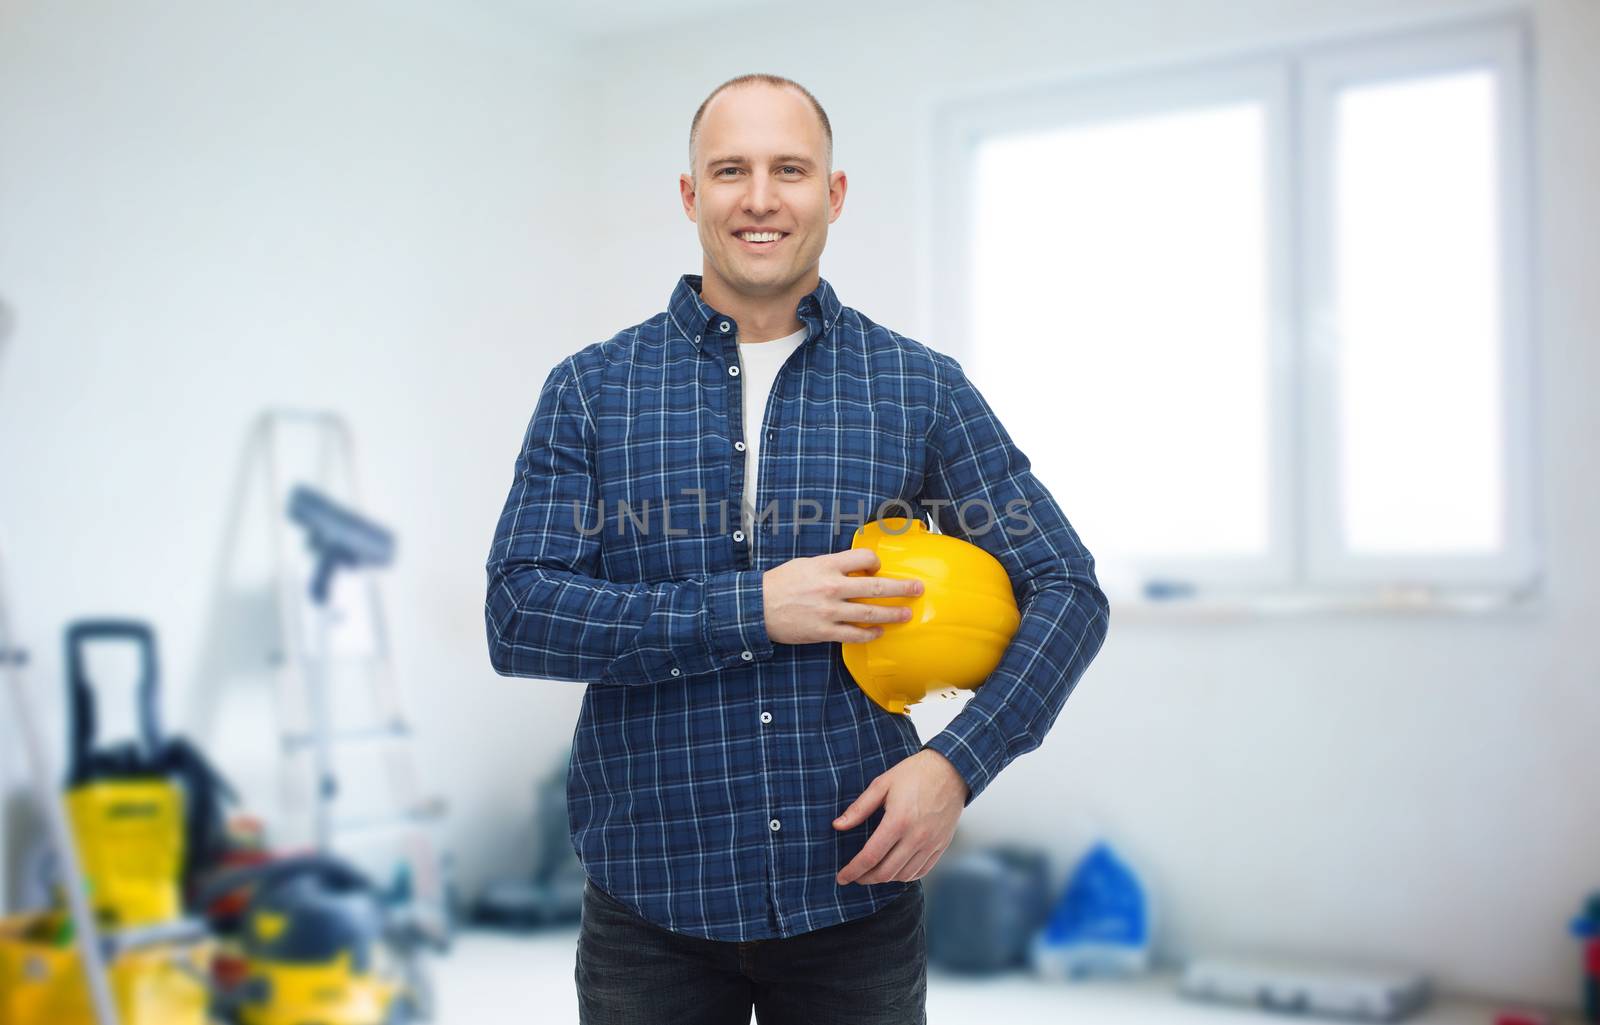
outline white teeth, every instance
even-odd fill
[[[782,233],[778,232],[746,232],[739,235],[742,239],[752,242],[765,242],[776,241],[782,237]]]

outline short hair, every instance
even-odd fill
[[[832,169],[833,139],[831,124],[825,111],[813,94],[803,86],[793,80],[773,74],[751,73],[732,78],[715,88],[699,106],[692,120],[689,139],[690,174],[696,173],[695,162],[695,151],[700,125],[706,110],[712,100],[727,89],[755,84],[760,84],[797,90],[812,106],[823,128],[827,146],[826,164],[830,174]]]

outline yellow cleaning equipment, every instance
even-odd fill
[[[100,926],[119,931],[173,922],[182,916],[185,885],[218,857],[227,802],[234,798],[233,791],[196,748],[183,738],[164,736],[160,719],[160,694],[154,630],[146,623],[134,620],[92,620],[70,623],[66,637],[66,662],[71,723],[66,805]],[[137,697],[138,738],[97,747],[97,704],[87,665],[87,646],[102,641],[132,642],[138,651],[140,668]]]
[[[73,623],[67,631],[66,652],[71,721],[67,805],[84,872],[89,881],[95,910],[104,927],[129,928],[173,921],[182,915],[181,884],[184,859],[184,800],[179,785],[157,766],[161,746],[158,713],[158,682],[154,637],[149,625],[134,621],[99,620]],[[132,641],[139,650],[141,673],[137,694],[140,739],[109,748],[95,749],[96,703],[88,675],[85,649],[91,642],[108,640]]]
[[[417,995],[404,982],[405,968],[390,941],[395,928],[373,884],[358,869],[333,855],[312,854],[226,871],[205,885],[204,896],[208,900],[248,885],[253,893],[241,921],[238,942],[245,964],[243,977],[222,999],[231,1020],[243,1025],[384,1025],[414,1020]]]
[[[72,759],[67,796],[60,797],[40,742],[26,689],[18,677],[22,658],[5,644],[4,609],[0,607],[0,666],[9,680],[17,708],[16,720],[33,766],[35,786],[57,862],[64,908],[0,918],[0,1024],[12,1025],[205,1025],[209,1000],[206,982],[213,947],[200,923],[181,918],[180,887],[184,848],[182,794],[166,780],[159,766],[173,761],[169,755],[151,755],[158,743],[153,635],[146,626],[116,621],[73,625],[68,634]],[[113,751],[93,750],[94,708],[81,650],[90,639],[133,639],[141,644],[142,751],[137,743]]]
[[[96,1013],[82,957],[74,944],[74,928],[62,912],[40,912],[0,919],[0,1021],[8,1025],[89,1025],[105,1020]],[[207,941],[186,935],[184,943],[159,943],[118,953],[108,959],[104,974],[120,1025],[205,1025],[210,997],[204,980],[208,972],[212,948]]]
[[[996,667],[1020,623],[1020,613],[1009,578],[999,561],[978,546],[951,536],[931,533],[921,521],[895,517],[864,524],[854,535],[852,547],[873,549],[881,565],[874,575],[923,581],[921,596],[854,599],[871,604],[911,607],[912,615],[908,622],[881,624],[883,634],[870,642],[842,644],[844,662],[854,680],[876,704],[898,715],[931,692],[976,689]]]

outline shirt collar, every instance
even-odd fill
[[[719,333],[731,333],[735,326],[733,319],[721,313],[705,303],[700,296],[703,279],[702,275],[683,274],[675,287],[668,305],[669,319],[697,349],[703,345],[703,340]],[[807,341],[830,331],[839,318],[843,308],[830,284],[820,277],[818,286],[799,301],[796,314],[808,328]],[[722,323],[730,325],[727,332],[720,331]]]

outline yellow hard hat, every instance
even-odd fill
[[[1020,614],[1009,578],[1000,563],[986,551],[958,538],[929,532],[921,521],[896,516],[865,524],[855,532],[851,548],[869,548],[876,552],[881,567],[872,575],[923,581],[923,594],[913,597],[858,598],[863,603],[911,607],[912,615],[908,622],[878,624],[884,633],[870,642],[842,644],[844,663],[855,681],[873,701],[891,713],[906,714],[906,708],[932,692],[976,689],[996,667],[1020,622]]]

